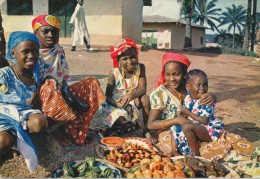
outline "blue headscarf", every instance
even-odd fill
[[[38,46],[39,48],[40,46],[40,44],[38,38],[33,34],[29,32],[23,31],[14,31],[16,32],[12,32],[9,37],[8,44],[7,48],[6,59],[14,63],[16,63],[16,59],[11,56],[11,50],[16,46],[22,42],[25,41],[29,40],[35,42]]]

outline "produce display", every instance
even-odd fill
[[[95,158],[91,157],[87,157],[84,161],[76,162],[64,162],[64,164],[52,172],[51,178],[59,178],[61,177],[64,178],[78,178],[76,177],[85,178],[121,178],[121,175],[119,170],[113,167],[101,162],[95,160]]]
[[[107,150],[104,149],[103,151],[104,155],[104,158],[109,161],[113,162],[122,167],[129,168],[139,164],[142,159],[152,159],[155,154],[156,156],[157,152],[155,150],[149,149],[143,145],[137,143],[129,142],[125,142],[121,147],[117,149]]]
[[[234,173],[230,173],[232,169],[230,169],[225,166],[221,164],[217,161],[210,161],[203,158],[201,157],[181,156],[179,157],[172,157],[172,160],[177,160],[182,162],[185,163],[192,168],[195,173],[195,177],[204,178],[219,178],[228,177],[232,178],[235,177],[239,177],[235,171],[232,172]]]
[[[127,172],[126,177],[129,178],[183,178],[194,177],[194,174],[192,170],[186,165],[180,162],[172,162],[172,160],[168,157],[162,157],[158,155],[154,155],[152,159],[145,159],[141,160],[140,164],[132,168]]]

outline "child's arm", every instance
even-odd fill
[[[175,118],[166,120],[162,120],[158,119],[158,118],[161,113],[161,110],[151,109],[149,113],[149,116],[148,121],[147,128],[151,130],[162,129],[166,129],[174,125],[183,125],[185,123],[192,123],[192,121],[182,116],[179,116]]]
[[[126,107],[132,99],[134,99],[142,96],[146,94],[146,83],[145,66],[142,64],[140,64],[140,75],[138,85],[132,92],[127,94],[118,101],[119,105],[123,106],[121,107]]]
[[[123,106],[118,99],[118,101],[116,101],[112,98],[114,89],[115,89],[115,78],[112,70],[111,70],[108,77],[108,81],[106,89],[106,102],[112,106],[120,108],[124,107]]]
[[[192,118],[194,120],[202,124],[207,125],[209,121],[209,117],[208,116],[202,117],[195,114],[191,112],[185,107],[183,106],[181,110],[182,114],[187,115],[187,116]]]
[[[146,76],[145,72],[145,68],[144,64],[140,64],[140,75],[138,85],[136,89],[130,93],[130,98],[132,99],[140,97],[146,94],[147,90]]]

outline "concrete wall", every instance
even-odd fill
[[[85,0],[83,6],[85,10],[87,24],[90,36],[91,45],[109,46],[118,40],[124,37],[129,37],[134,39],[138,42],[142,41],[141,40],[142,22],[142,15],[143,1],[139,0]],[[33,0],[33,15],[13,16],[7,16],[7,5],[6,1],[1,5],[1,9],[3,20],[3,26],[5,30],[5,35],[7,39],[11,31],[21,30],[28,31],[32,32],[31,23],[32,19],[38,15],[43,14],[48,14],[48,4],[49,0]]]
[[[142,14],[143,10],[143,1],[141,0],[123,0],[123,18],[122,25],[123,37],[128,37],[133,39],[137,42],[135,43],[139,43],[141,42],[142,24],[143,18]]]
[[[184,45],[185,30],[185,26],[184,24],[176,23],[144,23],[143,26],[143,30],[153,30],[158,31],[158,42],[157,47],[158,49],[162,49],[164,48],[168,49],[166,44],[169,43],[169,49],[176,49],[180,50],[183,49]],[[199,48],[204,46],[205,44],[205,29],[196,27],[192,27],[192,44],[193,48]],[[203,44],[201,44],[201,37],[203,37]]]
[[[172,49],[183,49],[184,45],[185,29],[185,25],[180,23],[174,23],[172,26]]]
[[[91,44],[98,45],[106,46],[110,46],[112,44],[117,40],[122,38],[123,34],[123,18],[122,16],[123,12],[122,7],[123,5],[122,0],[85,0],[84,6],[86,14],[86,19],[90,37]]]
[[[192,47],[195,48],[200,48],[205,46],[205,29],[196,27],[192,27]],[[201,38],[203,38],[203,43],[201,43]]]
[[[171,38],[172,32],[172,26],[169,22],[169,24],[163,23],[164,24],[151,23],[153,24],[148,23],[144,23],[143,26],[143,30],[153,30],[158,32],[158,36],[157,47],[159,49],[164,49],[169,43],[169,47],[172,48],[172,42]]]

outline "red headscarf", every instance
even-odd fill
[[[33,19],[32,23],[32,27],[34,31],[41,27],[42,26],[51,26],[55,27],[60,30],[61,29],[60,25],[60,21],[56,16],[48,15],[41,15],[37,16],[37,17]]]
[[[136,45],[135,41],[129,38],[124,38],[122,39],[114,44],[114,45],[110,47],[110,53],[111,57],[113,60],[113,64],[114,68],[118,68],[119,66],[119,64],[117,60],[117,57],[123,53],[124,52],[131,47],[135,48],[137,57],[138,55],[138,47]]]
[[[191,63],[187,57],[181,54],[177,53],[166,52],[163,56],[162,59],[162,69],[159,77],[156,83],[156,87],[160,86],[160,85],[165,83],[166,82],[165,78],[165,74],[163,73],[165,73],[164,68],[166,64],[167,63],[171,61],[179,62],[180,63],[184,64],[188,68],[190,64]]]

